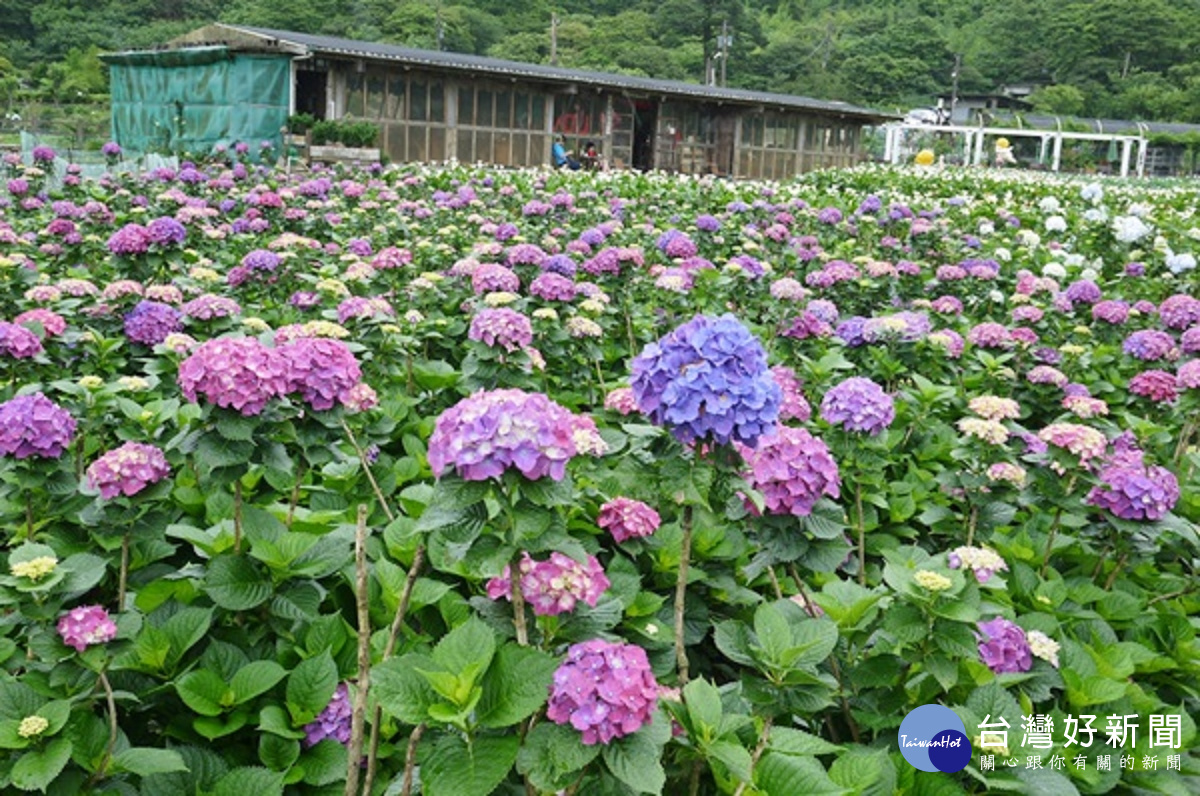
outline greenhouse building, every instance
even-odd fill
[[[862,129],[893,117],[870,109],[802,97],[579,70],[252,27],[215,24],[198,29],[158,49],[107,54],[112,86],[112,124],[114,139],[131,151],[207,151],[216,145],[266,140],[278,145],[288,116],[302,112],[326,120],[350,118],[374,122],[379,130],[378,148],[393,162],[481,162],[514,167],[550,164],[553,136],[563,135],[567,149],[579,152],[590,142],[613,168],[658,169],[683,173],[778,179],[819,168],[852,165],[864,159]]]

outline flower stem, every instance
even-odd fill
[[[395,516],[381,490],[373,474],[365,452],[357,440],[346,421],[342,418],[341,425],[357,454],[364,471],[375,495],[389,521],[395,521]]]
[[[761,758],[766,749],[773,723],[773,717],[767,717],[764,721],[760,733],[758,742],[751,756],[751,764],[750,768],[752,773],[755,766]],[[733,796],[742,796],[746,788],[749,784],[749,781],[742,781],[735,790]]]
[[[1118,559],[1114,568],[1107,578],[1103,588],[1107,591],[1111,589],[1129,556],[1128,552],[1123,552]]]
[[[520,580],[520,564],[521,558],[519,553],[515,553],[510,566],[510,592],[514,615],[514,625],[518,646],[528,646],[528,633],[525,609],[525,602]]]
[[[241,553],[242,529],[242,489],[241,480],[239,477],[234,483],[234,514],[233,518],[234,526],[234,553]]]
[[[675,652],[680,687],[687,684],[689,663],[686,651],[685,638],[685,613],[686,591],[692,540],[693,508],[690,504],[684,506],[682,517],[682,540],[678,575],[676,587],[674,610]]]
[[[357,796],[361,767],[367,694],[369,688],[371,627],[370,623],[368,577],[365,548],[367,532],[367,506],[359,503],[355,540],[356,604],[358,625],[357,686],[353,706],[345,788],[344,796]]]
[[[1061,506],[1056,513],[1049,532],[1046,546],[1043,557],[1043,562],[1039,572],[1039,577],[1044,578],[1049,565],[1052,550],[1062,513]]]
[[[31,490],[26,490],[26,501],[25,506],[26,512],[26,526],[27,532],[26,537],[27,541],[32,542],[34,538],[33,517],[32,501],[33,497]]]
[[[424,546],[419,546],[407,574],[405,584],[397,610],[389,631],[389,635],[382,659],[386,660],[392,657],[400,634],[404,626],[416,579],[423,564],[425,552]],[[376,771],[379,743],[379,735],[382,716],[382,710],[378,705],[374,711],[370,737],[367,770],[364,781],[363,794],[371,794]]]
[[[861,483],[856,481],[855,492],[855,502],[857,537],[858,558],[859,570],[858,577],[860,584],[865,586],[866,582],[865,555],[865,524],[863,510]]]
[[[125,599],[126,595],[130,553],[130,532],[127,530],[122,537],[117,603],[117,611],[119,612],[124,610]]]
[[[100,780],[106,776],[108,767],[112,759],[117,741],[119,732],[114,693],[105,672],[101,671],[98,677],[98,682],[104,690],[109,717],[109,737],[103,759],[93,775],[93,780]]]
[[[968,529],[966,544],[968,547],[972,546],[977,525],[978,517],[978,508],[976,504],[972,503],[969,514],[968,523]]]
[[[401,796],[411,796],[417,746],[425,729],[425,724],[416,725],[410,736],[407,747],[401,789]]]

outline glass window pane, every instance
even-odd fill
[[[443,85],[439,82],[435,82],[430,85],[429,92],[429,120],[432,122],[444,122],[445,114]]]
[[[422,162],[427,160],[426,139],[426,128],[422,127],[409,127],[408,144],[407,150],[408,156],[408,160],[412,162]]]
[[[513,128],[518,129],[525,130],[529,128],[529,96],[524,93],[517,93],[514,97],[514,109]]]
[[[346,103],[345,114],[362,118],[364,109],[364,75],[356,73],[352,73],[347,76],[346,87]]]
[[[535,95],[532,99],[532,108],[530,129],[535,130],[544,130],[545,118],[545,97],[541,95]]]
[[[401,124],[389,124],[385,126],[386,144],[386,151],[390,160],[394,162],[405,162],[406,150],[405,127]]]
[[[410,108],[409,119],[413,121],[425,121],[426,117],[426,106],[427,92],[426,85],[422,82],[414,80],[410,85]]]
[[[382,117],[385,93],[386,82],[383,74],[373,73],[367,76],[366,87],[366,102],[364,113],[365,117],[374,119]]]
[[[490,131],[480,131],[476,133],[476,146],[475,150],[476,160],[481,162],[488,163],[492,162],[493,157],[492,148],[492,135]]]
[[[497,132],[494,137],[494,162],[499,165],[507,166],[512,165],[512,160],[511,139],[508,132]]]
[[[446,127],[438,125],[431,125],[429,129],[429,144],[428,159],[435,161],[442,161],[446,160]]]
[[[496,92],[495,103],[495,127],[500,128],[507,128],[511,127],[511,108],[512,96],[510,92],[504,91]]]
[[[464,85],[460,85],[458,92],[458,125],[474,125],[474,88]]]
[[[549,162],[549,156],[547,150],[547,140],[546,136],[532,133],[529,137],[529,161],[528,165],[534,166]]]
[[[467,130],[459,129],[457,136],[457,151],[456,156],[459,161],[465,163],[472,163],[476,161],[473,145],[473,131]]]
[[[388,82],[388,90],[386,114],[387,118],[396,119],[403,119],[405,115],[406,78],[402,76],[394,76]]]
[[[493,127],[492,120],[493,95],[490,90],[482,89],[477,90],[477,101],[476,122],[477,126],[484,127]]]

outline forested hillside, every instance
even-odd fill
[[[213,20],[315,32],[548,63],[551,59],[551,19],[557,17],[557,60],[561,65],[701,81],[725,22],[733,37],[726,68],[729,85],[847,100],[892,109],[931,104],[934,94],[950,91],[956,57],[960,58],[959,92],[988,92],[1013,83],[1043,86],[1033,97],[1040,110],[1108,117],[1200,121],[1200,0],[934,0],[882,2],[863,0],[531,0],[226,0],[0,0],[0,99],[9,111],[33,99],[72,103],[105,93],[105,77],[96,52],[152,45]]]

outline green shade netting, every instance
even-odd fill
[[[127,150],[144,152],[207,153],[218,145],[230,146],[239,141],[249,143],[253,154],[261,141],[270,141],[278,153],[281,147],[281,130],[287,121],[290,91],[290,58],[286,56],[235,54],[220,46],[167,51],[120,53],[104,56],[110,68],[113,139]]]

